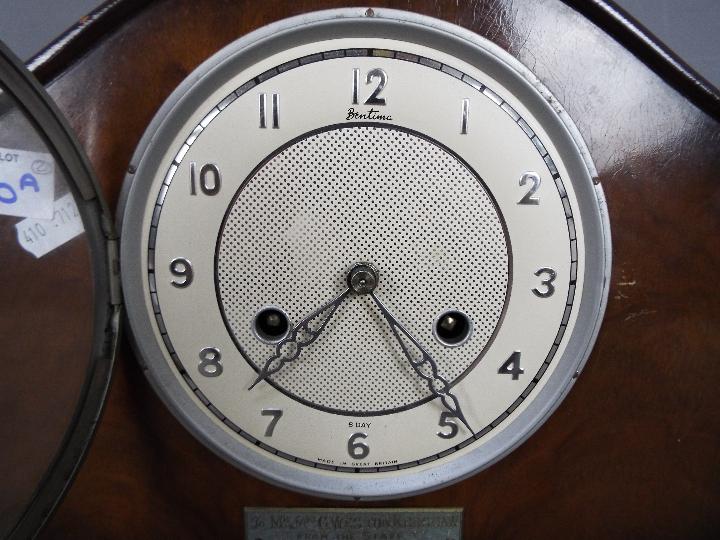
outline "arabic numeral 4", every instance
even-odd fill
[[[524,370],[521,366],[521,352],[515,350],[506,361],[501,366],[498,371],[499,374],[506,374],[511,375],[513,380],[518,380],[520,375],[524,373]]]

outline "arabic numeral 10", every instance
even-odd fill
[[[222,181],[221,174],[217,165],[210,163],[205,164],[201,167],[198,176],[196,162],[191,162],[190,167],[190,193],[193,197],[197,195],[198,185],[201,192],[208,196],[213,196],[218,194],[221,188]]]

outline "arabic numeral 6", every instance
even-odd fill
[[[347,447],[349,455],[354,459],[359,460],[364,458],[368,456],[370,449],[368,445],[364,442],[359,442],[358,439],[366,439],[368,434],[362,433],[355,433],[349,438]]]

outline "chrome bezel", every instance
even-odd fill
[[[607,300],[611,257],[610,230],[603,190],[594,183],[595,170],[586,147],[577,129],[559,104],[527,68],[501,48],[465,29],[421,15],[377,8],[371,15],[364,9],[351,8],[318,12],[281,21],[254,32],[229,45],[200,66],[179,86],[157,113],[136,150],[124,186],[120,214],[123,223],[121,253],[123,286],[136,352],[146,365],[148,378],[165,403],[184,425],[219,456],[253,474],[275,484],[306,493],[342,499],[379,499],[414,495],[461,480],[496,462],[526,440],[549,416],[564,398],[587,359],[600,327]],[[150,193],[151,179],[166,164],[161,161],[178,129],[212,91],[216,83],[266,57],[294,46],[336,38],[388,37],[433,48],[477,66],[511,90],[542,124],[562,157],[575,191],[586,237],[584,286],[578,309],[578,319],[555,370],[530,404],[502,432],[458,459],[439,463],[420,470],[408,469],[392,475],[329,473],[277,459],[252,449],[199,408],[167,363],[152,330],[153,320],[147,310],[143,282],[143,223],[146,201],[155,194]]]

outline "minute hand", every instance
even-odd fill
[[[314,311],[297,324],[284,339],[277,343],[274,355],[266,360],[257,378],[248,389],[249,391],[260,382],[281,369],[284,365],[297,359],[304,348],[314,342],[325,328],[337,308],[349,293],[349,288],[338,296]],[[316,329],[311,328],[312,323],[320,323]]]
[[[374,293],[369,293],[380,310],[390,327],[402,350],[416,373],[426,381],[431,392],[440,399],[443,405],[464,424],[471,433],[476,434],[468,423],[461,409],[458,399],[451,393],[448,381],[439,374],[437,364],[419,342],[414,339],[410,334],[379,300]],[[415,359],[408,349],[407,343],[400,337],[400,331],[421,355],[421,359]],[[424,363],[430,367],[431,375],[425,373],[421,367]]]

